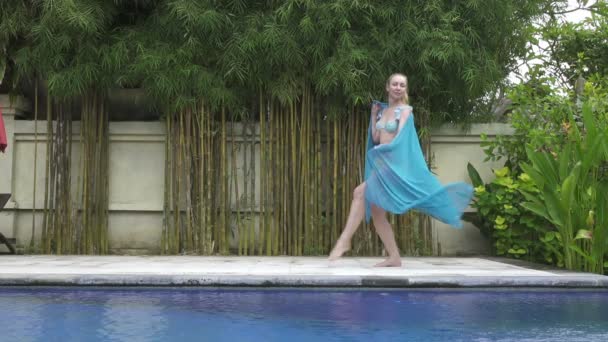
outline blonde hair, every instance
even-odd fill
[[[401,73],[392,73],[388,78],[386,82],[386,86],[390,86],[390,83],[393,77],[398,76],[402,76],[405,80],[406,81],[405,84],[406,84],[405,89],[405,94],[403,95],[403,99],[406,104],[409,104],[409,100],[408,89],[409,88],[408,83],[409,85],[408,81],[407,76]]]

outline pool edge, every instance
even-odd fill
[[[534,288],[538,287],[551,288],[608,288],[608,277],[597,275],[573,276],[498,276],[494,277],[482,276],[413,276],[405,277],[383,276],[323,276],[313,275],[307,276],[271,275],[267,276],[227,275],[191,275],[125,274],[121,275],[113,274],[38,274],[25,276],[21,274],[0,274],[0,286],[155,286],[162,287],[189,286],[212,287],[371,287],[394,288],[512,288]]]

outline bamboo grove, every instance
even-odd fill
[[[107,173],[109,160],[109,127],[108,114],[104,106],[104,98],[98,94],[91,94],[84,99],[80,114],[80,131],[78,145],[81,150],[78,159],[76,184],[74,188],[72,175],[73,145],[74,147],[72,116],[75,112],[74,104],[55,104],[49,99],[47,110],[47,134],[46,138],[48,149],[46,161],[46,177],[40,251],[44,253],[75,254],[106,254],[108,250],[107,222],[108,218],[108,177]]]
[[[229,117],[225,109],[212,114],[203,101],[194,109],[185,109],[166,119],[167,129],[165,208],[162,248],[164,253],[213,253],[247,255],[313,255],[326,254],[339,235],[348,214],[352,190],[362,180],[363,158],[369,117],[350,107],[343,120],[327,120],[316,112],[314,95],[309,91],[303,93],[299,105],[284,106],[262,94],[258,95],[258,117]],[[407,254],[429,254],[432,250],[430,231],[426,218],[413,214],[392,217],[400,247]],[[367,225],[359,233],[354,250],[359,255],[376,255],[381,253],[379,241],[371,226]]]
[[[566,1],[475,1],[371,1],[319,0],[253,1],[231,0],[6,0],[0,4],[0,66],[3,91],[25,94],[37,103],[35,117],[47,117],[46,139],[39,139],[47,145],[46,180],[40,250],[46,253],[108,253],[108,204],[109,126],[113,113],[109,113],[106,94],[113,89],[142,88],[166,127],[166,158],[162,238],[159,249],[164,253],[267,255],[303,255],[326,254],[344,224],[354,187],[362,180],[364,149],[370,99],[382,99],[385,78],[396,70],[407,74],[420,132],[427,132],[431,124],[464,120],[504,78],[525,50],[532,20],[563,5]],[[414,213],[392,218],[401,249],[407,254],[427,254],[433,251],[429,220]],[[371,226],[364,227],[353,252],[360,254],[378,254],[380,246]],[[429,156],[430,136],[421,137]],[[79,150],[80,159],[71,158]]]

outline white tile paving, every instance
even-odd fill
[[[403,268],[382,268],[372,267],[383,258],[366,258],[346,257],[330,263],[325,257],[266,257],[204,256],[58,256],[46,255],[14,256],[0,256],[0,285],[34,285],[38,284],[95,285],[261,285],[369,286],[378,286],[388,281],[387,286],[413,286],[417,284],[425,286],[468,286],[541,286],[608,287],[608,277],[592,274],[570,272],[562,270],[542,270],[532,264],[514,265],[510,263],[482,258],[434,257],[403,257]]]

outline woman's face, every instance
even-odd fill
[[[404,76],[400,75],[394,75],[389,81],[386,88],[388,95],[389,99],[403,99],[406,92],[407,86],[407,82]]]

